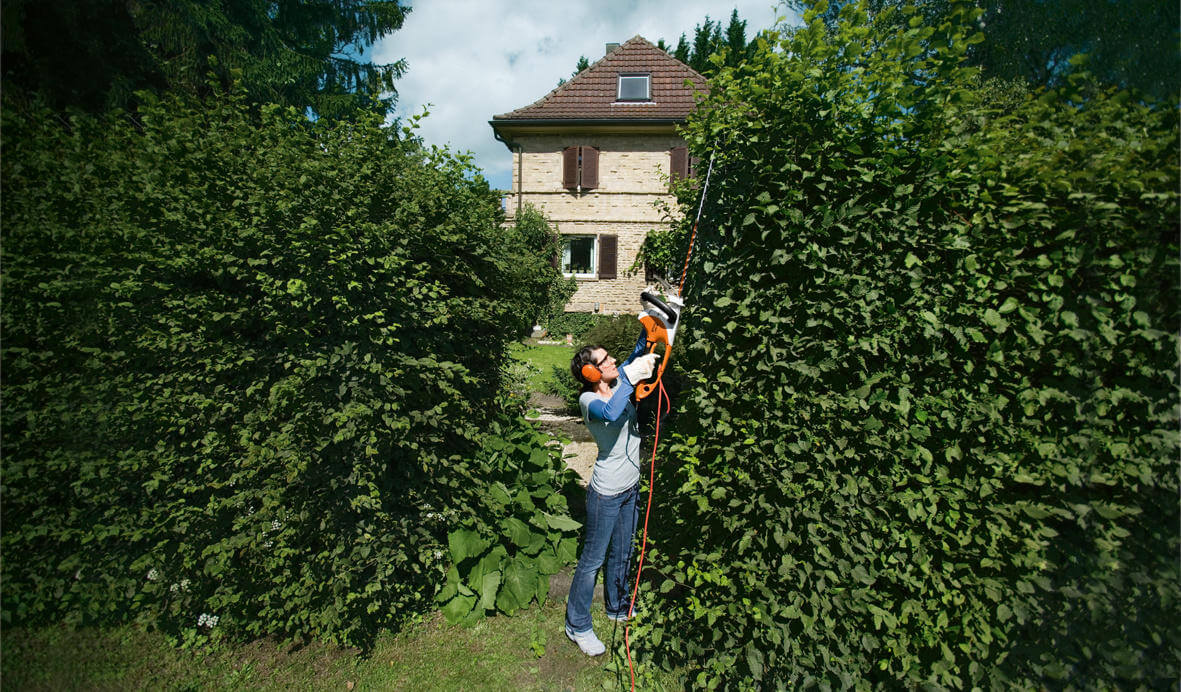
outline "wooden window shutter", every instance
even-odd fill
[[[578,169],[579,147],[575,146],[566,148],[563,152],[563,187],[567,189],[576,189],[578,186]]]
[[[688,152],[687,147],[681,146],[671,148],[670,155],[670,176],[673,182],[688,177]]]
[[[581,187],[584,189],[594,189],[599,186],[598,163],[598,150],[590,146],[581,146]]]
[[[615,279],[617,276],[617,235],[612,235],[604,234],[599,236],[599,249],[598,256],[599,264],[598,279]]]

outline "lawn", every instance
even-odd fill
[[[574,349],[563,345],[538,344],[536,339],[528,339],[523,342],[511,344],[510,352],[513,357],[533,367],[537,371],[532,373],[529,379],[529,386],[531,391],[544,393],[549,391],[554,366],[560,367],[564,371],[568,370],[571,358],[574,354]]]
[[[104,629],[53,627],[35,629],[7,627],[0,638],[0,675],[5,689],[21,690],[226,689],[281,690],[297,689],[378,690],[548,690],[629,689],[626,659],[606,655],[590,659],[563,635],[564,601],[552,600],[513,615],[489,618],[469,628],[447,624],[439,613],[396,634],[381,635],[370,653],[314,643],[294,650],[265,640],[238,646],[213,646],[197,651],[177,650],[160,635],[131,626]],[[599,607],[594,615],[595,628],[609,648],[622,642],[623,628],[607,620]],[[683,683],[675,678],[662,677],[648,688],[680,689]]]

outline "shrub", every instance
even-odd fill
[[[575,380],[572,376],[569,366],[552,366],[551,376],[548,382],[548,393],[560,397],[564,401],[567,413],[571,415],[581,415],[578,400],[581,394],[581,383]]]
[[[847,6],[833,35],[810,13],[809,25],[713,80],[709,98],[689,123],[688,140],[703,161],[715,145],[718,157],[693,271],[679,362],[690,380],[656,485],[666,493],[654,518],[653,584],[631,641],[642,659],[701,668],[696,684],[708,687],[1163,687],[1176,683],[1179,630],[1177,427],[1178,112],[1074,81],[1068,91],[1024,96],[1004,111],[990,106],[991,91],[960,65],[969,38],[953,24],[889,33],[867,22],[863,10]]]
[[[601,316],[593,313],[573,312],[565,312],[553,315],[547,325],[552,338],[561,339],[567,334],[571,334],[576,343],[581,342],[585,333],[593,327],[600,320]]]
[[[514,225],[507,230],[504,240],[508,247],[519,248],[524,251],[525,264],[513,268],[515,276],[524,283],[522,295],[533,295],[540,305],[530,307],[525,313],[533,320],[528,324],[546,324],[552,321],[554,315],[564,314],[562,310],[577,289],[577,281],[573,278],[566,278],[552,262],[552,258],[560,255],[561,247],[558,234],[533,205],[527,203],[516,217]]]
[[[576,342],[577,349],[587,345],[596,345],[605,348],[610,355],[618,359],[620,363],[631,353],[642,327],[635,315],[615,315],[601,317],[595,325],[584,334],[580,342]]]
[[[505,242],[496,198],[462,158],[391,136],[376,119],[330,125],[270,106],[254,112],[232,95],[202,105],[148,99],[135,122],[118,114],[59,122],[46,112],[3,113],[3,441],[3,621],[105,622],[139,618],[191,642],[211,637],[277,635],[364,644],[378,631],[430,606],[448,568],[447,536],[468,526],[488,531],[503,513],[484,493],[501,485],[532,498],[562,520],[553,457],[524,451],[539,440],[500,400],[500,364],[542,299],[549,258]],[[560,531],[548,525],[528,530],[552,541],[535,554],[565,555]]]

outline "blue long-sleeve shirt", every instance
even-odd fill
[[[596,392],[583,392],[579,401],[585,423],[599,448],[590,483],[591,487],[600,494],[610,496],[628,490],[638,482],[640,473],[640,438],[635,405],[629,400],[635,388],[622,370],[622,365],[627,365],[644,352],[646,344],[646,335],[641,333],[633,352],[620,367],[620,375],[609,399],[604,400]]]

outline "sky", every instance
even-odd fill
[[[692,41],[694,27],[707,17],[727,23],[734,8],[746,22],[748,42],[762,29],[772,27],[780,16],[796,17],[774,0],[602,0],[588,3],[565,0],[414,0],[402,29],[378,41],[365,56],[380,64],[406,58],[409,71],[397,82],[398,104],[395,115],[403,120],[429,106],[430,115],[421,122],[418,133],[427,144],[447,145],[457,151],[470,151],[494,189],[509,189],[511,181],[511,152],[495,139],[488,122],[493,116],[531,104],[557,86],[559,78],[569,79],[581,55],[593,63],[604,56],[606,42],[622,43],[638,34],[655,44],[661,37],[674,46],[682,32]]]

